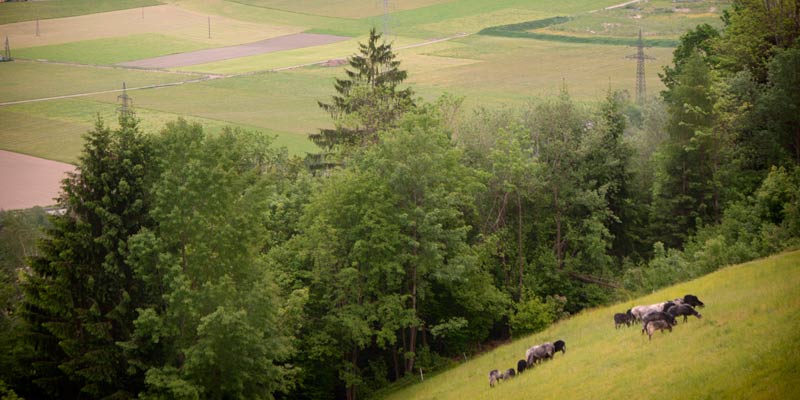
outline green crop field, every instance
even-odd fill
[[[67,99],[58,101],[29,103],[0,108],[0,120],[4,122],[0,127],[0,149],[24,153],[58,161],[75,163],[83,145],[83,135],[92,128],[98,115],[111,125],[116,125],[116,112],[118,105],[113,100],[99,101],[88,99]],[[168,121],[172,121],[181,116],[191,121],[201,123],[209,133],[218,133],[226,126],[238,127],[243,129],[260,131],[275,137],[275,145],[289,149],[292,155],[301,155],[314,150],[312,145],[304,135],[275,131],[261,127],[218,120],[187,114],[178,114],[142,108],[136,108],[137,115],[141,120],[141,126],[144,132],[152,134],[158,132]],[[115,99],[115,94],[109,94]]]
[[[82,66],[51,64],[22,61],[16,61],[12,63],[0,63],[0,103],[34,99],[108,90],[121,89],[123,81],[130,87],[143,86],[183,81],[197,77],[182,74],[148,72],[129,69],[109,68],[94,68]]]
[[[141,7],[151,6],[161,4],[159,0],[60,0],[58,1],[46,1],[12,2],[0,3],[0,24],[4,24],[23,21],[31,21],[37,19],[48,19],[66,17]]]
[[[555,325],[543,332],[517,340],[435,376],[427,376],[423,382],[385,394],[385,399],[557,399],[616,399],[639,398],[702,399],[800,399],[800,357],[797,352],[800,342],[797,319],[800,308],[800,252],[795,251],[740,265],[728,267],[707,276],[609,307],[587,311]],[[671,332],[655,333],[651,341],[640,333],[640,326],[615,330],[612,315],[639,304],[649,304],[682,296],[689,293],[698,295],[707,307],[700,309],[703,319],[692,318],[686,323],[680,322]],[[492,390],[488,384],[488,372],[493,369],[511,369],[531,345],[565,339],[567,351],[507,382],[501,382]]]

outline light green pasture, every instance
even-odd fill
[[[408,83],[416,87],[431,87],[468,96],[467,102],[485,103],[485,99],[497,98],[501,102],[513,102],[515,98],[536,97],[557,93],[565,83],[572,97],[581,100],[601,100],[608,89],[622,89],[635,93],[636,61],[624,57],[636,51],[626,46],[575,44],[533,40],[482,36],[473,35],[467,38],[455,40],[462,45],[423,54],[436,57],[473,60],[477,62],[415,74],[410,67]],[[647,52],[657,59],[646,64],[645,75],[649,95],[655,95],[664,88],[657,75],[662,66],[671,62],[672,49],[652,48]]]
[[[116,125],[116,112],[119,106],[112,101],[101,101],[82,99],[68,99],[56,101],[22,104],[0,108],[0,149],[8,150],[60,161],[75,163],[83,145],[83,135],[93,127],[97,116],[101,116],[109,125]],[[141,119],[142,129],[149,133],[158,132],[166,123],[182,116],[188,120],[201,123],[208,132],[218,133],[226,126],[239,127],[243,129],[261,131],[275,136],[275,146],[288,148],[290,154],[302,155],[315,149],[312,143],[303,135],[275,131],[261,127],[233,123],[190,115],[169,113],[140,107],[135,107],[137,117]],[[136,106],[136,96],[132,93]]]
[[[728,5],[715,1],[707,1],[675,3],[670,0],[652,0],[645,3],[634,4],[627,7],[587,14],[579,14],[571,21],[550,27],[543,31],[561,34],[569,34],[583,36],[637,37],[640,27],[646,37],[655,38],[677,38],[687,31],[700,24],[706,23],[721,28],[723,24],[720,18],[724,9]]]
[[[800,343],[797,320],[800,315],[800,252],[792,252],[745,264],[729,267],[699,279],[671,287],[642,298],[634,299],[609,307],[587,311],[555,325],[541,333],[521,338],[450,370],[426,378],[424,382],[387,394],[384,399],[510,399],[628,399],[632,398],[707,399],[781,399],[800,398],[800,356],[796,353]],[[681,322],[671,332],[655,333],[651,341],[640,333],[640,327],[614,329],[613,314],[640,304],[649,304],[682,296],[689,293],[697,295],[707,304],[700,311],[703,319],[691,317],[688,323]],[[488,384],[488,371],[515,367],[527,348],[535,344],[559,339],[566,340],[566,354],[561,354],[512,380],[500,383],[492,390]]]
[[[44,1],[10,2],[0,3],[0,24],[4,24],[23,21],[31,21],[37,19],[47,19],[74,16],[111,11],[133,8],[151,6],[161,4],[158,0],[59,0],[57,1]]]
[[[296,49],[225,60],[209,63],[177,68],[176,70],[218,74],[240,74],[301,66],[338,59],[344,59],[356,53],[359,47],[359,43],[365,43],[367,39],[366,35],[352,39],[330,44]],[[406,46],[412,46],[425,42],[415,38],[392,36],[388,41],[392,43],[394,49],[400,49],[399,52],[405,52],[402,48]],[[414,47],[413,51],[418,52],[433,48],[437,45],[428,46]]]
[[[317,100],[326,100],[333,92],[333,78],[303,75],[292,72],[280,73],[269,73],[214,80],[154,90],[144,90],[131,93],[138,106],[150,109],[178,115],[187,115],[279,132],[284,132],[304,135],[315,131],[319,128],[331,126],[330,118],[317,105]],[[104,95],[90,97],[99,101],[113,103],[116,96]]]
[[[569,1],[555,0],[456,0],[450,1],[416,0],[413,5],[431,4],[406,10],[402,5],[388,16],[388,30],[395,35],[429,39],[465,32],[476,32],[489,26],[509,23],[506,17],[513,14],[516,22],[530,18],[534,19],[544,16],[571,14],[591,11],[615,4],[619,0],[573,0]],[[382,30],[384,22],[382,13],[357,19],[336,17],[321,13],[317,16],[309,4],[313,3],[291,2],[291,9],[297,12],[268,7],[290,4],[284,0],[272,1],[248,1],[258,6],[250,5],[247,1],[201,0],[173,1],[183,7],[201,12],[225,16],[246,21],[268,24],[300,26],[309,28],[312,32],[356,36],[363,35],[372,25]],[[343,0],[335,2],[342,10],[362,8],[372,13],[372,4],[367,4],[362,0]]]
[[[183,74],[164,73],[115,68],[99,68],[84,66],[42,63],[17,60],[16,61],[0,63],[0,103],[5,102],[34,99],[109,90],[121,89],[123,81],[130,87],[135,87],[183,81],[197,77]]]
[[[16,49],[14,53],[14,58],[43,59],[64,62],[72,62],[88,64],[106,65],[178,53],[194,51],[209,48],[214,46],[206,42],[193,41],[156,33],[148,33],[123,37],[88,40],[57,45],[53,45]]]
[[[327,33],[345,36],[355,36],[362,35],[370,29],[374,21],[370,18],[356,20],[298,13],[270,8],[259,7],[225,0],[173,0],[169,2],[189,10],[208,15],[216,15],[238,20],[268,25],[293,26],[306,30],[311,29],[318,33]]]

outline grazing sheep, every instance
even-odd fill
[[[698,318],[702,318],[702,315],[696,311],[693,307],[687,304],[681,304],[683,305],[676,306],[669,309],[668,313],[674,317],[683,316],[683,322],[687,322],[689,315],[693,315]]]
[[[644,334],[648,323],[655,321],[663,321],[667,322],[671,326],[677,324],[676,320],[671,314],[663,312],[654,312],[646,315],[642,320],[642,334]]]
[[[621,313],[615,313],[614,316],[615,328],[618,330],[620,326],[624,324],[628,326],[630,326],[631,322],[627,314]]]
[[[554,342],[554,350],[555,352],[560,351],[563,353],[561,354],[565,354],[566,348],[565,342],[562,340],[556,340],[558,341]]]
[[[677,305],[674,301],[667,301],[669,302],[665,302],[663,307],[661,311],[664,312],[666,312],[673,307]]]
[[[527,368],[527,361],[525,360],[519,360],[517,364],[517,373],[520,374]]]
[[[672,330],[672,325],[664,320],[655,320],[647,323],[645,329],[649,337],[649,341],[652,340],[652,335],[656,330],[660,330],[663,334],[663,329],[669,329],[670,333]]]
[[[516,374],[514,369],[512,368],[510,368],[503,373],[501,378],[504,380],[507,380],[511,378],[515,377]]]
[[[530,348],[526,354],[527,364],[529,368],[537,362],[547,358],[548,359],[552,359],[555,349],[552,343],[544,343]]]
[[[489,381],[490,387],[494,387],[498,380],[502,379],[502,376],[497,369],[496,371],[496,369],[489,372]]]
[[[632,308],[631,312],[635,319],[636,320],[640,321],[648,314],[654,312],[663,312],[665,308],[671,307],[674,303],[670,301],[666,301],[668,302],[659,303],[643,306],[637,306]]]
[[[686,304],[688,304],[694,307],[704,307],[704,303],[698,299],[698,297],[694,295],[688,294],[684,296],[683,301]]]
[[[538,345],[534,345],[536,346],[531,347],[527,350],[525,355],[526,365],[529,368],[533,366],[533,362],[531,361],[533,356],[534,351],[540,346]]]

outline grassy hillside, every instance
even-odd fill
[[[696,280],[665,289],[647,296],[605,308],[588,311],[555,325],[544,332],[517,340],[450,370],[427,378],[424,382],[387,394],[385,399],[477,399],[481,398],[512,399],[584,399],[663,398],[686,399],[779,399],[800,398],[800,322],[800,250],[724,269]],[[615,330],[612,315],[637,304],[648,304],[681,296],[688,293],[697,294],[707,305],[700,311],[705,318],[678,324],[671,333],[655,333],[651,342],[634,327]],[[567,354],[557,354],[554,359],[492,389],[488,385],[488,370],[513,368],[529,346],[561,338],[567,342]]]

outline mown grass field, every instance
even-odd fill
[[[798,322],[800,315],[800,252],[795,251],[740,265],[728,267],[707,276],[609,307],[587,311],[555,325],[541,333],[523,338],[434,376],[427,376],[423,382],[384,395],[384,399],[549,399],[617,399],[640,398],[693,399],[800,399],[800,334]],[[705,303],[702,320],[691,317],[688,323],[679,322],[672,332],[655,333],[650,343],[637,327],[614,329],[612,315],[638,304],[647,304],[683,296],[688,293],[697,294]],[[488,384],[488,371],[513,367],[531,345],[563,338],[567,344],[566,354],[557,353],[554,358],[491,390]]]
[[[42,20],[40,37],[34,36],[34,22],[26,18],[24,8],[13,8],[17,23],[0,24],[0,36],[10,32],[13,57],[91,64],[87,67],[24,61],[0,64],[0,103],[119,89],[124,81],[131,88],[197,79],[199,74],[222,74],[230,77],[151,90],[135,90],[130,93],[147,129],[157,130],[164,120],[179,116],[198,119],[217,129],[226,124],[273,133],[295,155],[314,150],[305,135],[332,123],[316,104],[332,96],[334,78],[343,76],[343,67],[310,66],[288,70],[283,68],[343,58],[353,54],[371,26],[383,28],[383,3],[348,0],[328,1],[244,0],[165,0],[159,5],[142,8],[138,2],[120,2],[128,7],[108,12],[109,1],[99,1],[94,9],[81,0],[73,0],[72,17]],[[723,8],[715,0],[690,4],[688,12],[661,12],[670,6],[666,0],[654,0],[615,10],[602,10],[620,0],[497,0],[413,0],[394,4],[388,23],[392,42],[409,77],[406,83],[422,98],[432,100],[445,92],[465,97],[465,113],[477,107],[496,108],[523,104],[531,99],[556,94],[565,85],[573,98],[581,102],[598,102],[610,88],[634,91],[636,62],[625,58],[636,50],[627,46],[486,36],[475,34],[484,28],[566,15],[571,21],[546,28],[550,34],[582,36],[587,28],[610,27],[603,35],[629,40],[635,24],[642,23],[654,34],[675,40],[690,20],[707,21],[709,7]],[[46,105],[0,106],[0,148],[61,160],[76,159],[82,132],[91,127],[99,108],[113,117],[118,93],[107,93],[64,100],[52,100]],[[173,73],[100,67],[125,61],[248,42],[302,31],[345,35],[353,38],[342,42],[178,68]],[[648,48],[647,53],[657,58],[646,66],[648,93],[655,96],[663,87],[656,74],[671,61],[672,48]],[[466,33],[470,35],[419,47],[423,42]],[[62,121],[65,125],[47,129],[49,121]],[[207,22],[212,17],[212,39],[208,39]],[[22,6],[31,7],[51,2],[32,2]],[[630,17],[635,11],[643,16],[637,20]]]

